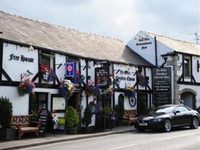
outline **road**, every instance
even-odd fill
[[[101,137],[85,139],[75,141],[71,141],[51,144],[34,147],[23,149],[24,150],[57,150],[55,149],[62,150],[116,150],[200,150],[200,128],[198,129],[179,129],[168,133],[158,132],[154,132],[150,131],[142,133],[136,132],[138,131],[124,133],[120,134],[115,134]]]

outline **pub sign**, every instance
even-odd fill
[[[66,77],[70,77],[74,78],[76,74],[76,63],[72,61],[68,62],[66,64]]]
[[[109,87],[109,68],[107,67],[98,67],[100,68],[95,68],[95,85],[97,86],[106,88]]]
[[[165,104],[171,104],[171,97],[172,99],[171,90],[171,68],[169,67],[165,67],[163,68],[154,68],[153,71],[153,96],[155,105],[157,106]]]

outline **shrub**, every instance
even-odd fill
[[[0,100],[0,124],[2,127],[3,128],[9,128],[11,127],[12,111],[12,104],[9,100],[9,99],[5,97],[1,97]]]
[[[75,109],[71,106],[69,106],[66,111],[66,115],[65,118],[66,116],[65,122],[66,120],[66,127],[71,127],[69,128],[77,127],[79,123],[79,117],[77,112],[76,109]]]

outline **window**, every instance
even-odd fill
[[[40,64],[44,64],[48,66],[49,68],[50,66],[50,59],[51,61],[50,56],[45,55],[41,55]]]
[[[184,68],[184,76],[186,77],[190,77],[191,75],[191,59],[189,57],[185,57],[187,58],[184,58],[184,66],[183,64]]]
[[[36,94],[32,94],[30,95],[29,106],[29,112],[30,114],[34,112],[39,112],[41,108],[45,106],[47,109],[48,107],[47,102],[48,98],[48,94],[46,93],[34,93]]]
[[[187,108],[183,107],[177,107],[176,110],[177,111],[181,112],[179,113],[186,112],[189,110]]]

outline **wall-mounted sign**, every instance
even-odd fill
[[[3,53],[2,51],[3,58],[2,68],[5,70],[8,75],[12,80],[13,81],[21,81],[21,77],[25,75],[22,74],[27,73],[28,70],[32,72],[32,76],[35,76],[38,71],[38,54],[38,50],[36,49],[30,51],[28,47],[25,47],[13,44],[5,43],[3,43]],[[3,77],[2,80],[7,80],[7,79]],[[28,74],[30,73],[29,71]]]
[[[76,74],[76,63],[72,61],[68,62],[66,64],[66,77],[70,77],[74,78]]]
[[[100,68],[95,68],[95,85],[102,87],[106,87],[105,88],[109,86],[109,68],[107,67],[98,67]]]
[[[23,55],[16,55],[12,53],[12,54],[9,55],[9,61],[14,60],[16,61],[27,62],[33,63],[34,62],[34,58],[30,57],[27,57]]]
[[[136,70],[135,66],[121,65],[115,64],[114,67],[114,79],[118,82],[119,86],[119,88],[125,88],[129,86],[131,87],[134,86],[135,82],[136,84]]]
[[[171,102],[171,69],[170,67],[167,67],[163,68],[157,68],[153,69],[153,91],[154,101],[157,106],[160,105],[166,104],[170,104]]]
[[[136,43],[137,47],[139,45],[145,45],[152,44],[152,43],[148,37],[141,37],[138,39],[138,43]],[[142,46],[143,49],[148,48],[143,46]]]
[[[65,110],[65,98],[61,97],[53,97],[53,101],[52,108],[53,111],[60,110]]]

